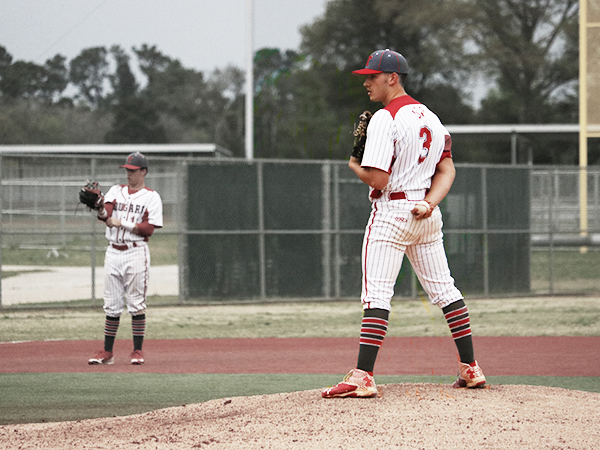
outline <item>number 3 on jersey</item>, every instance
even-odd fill
[[[419,137],[420,135],[420,141],[422,142],[422,146],[420,154],[418,160],[418,164],[421,164],[425,160],[429,153],[430,147],[432,140],[432,132],[428,127],[424,126],[420,130]]]

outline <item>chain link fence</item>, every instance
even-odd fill
[[[152,265],[148,295],[152,303],[174,304],[240,301],[322,300],[355,299],[360,296],[360,256],[362,237],[370,209],[366,188],[342,161],[245,160],[214,158],[151,156],[146,185],[160,193],[164,203],[164,226],[150,238]],[[600,243],[600,169],[588,168],[587,230],[580,227],[579,168],[570,167],[457,165],[456,181],[443,205],[445,240],[450,266],[459,288],[470,297],[599,293]],[[125,155],[60,155],[3,153],[0,159],[2,177],[0,186],[1,308],[101,305],[103,279],[104,225],[77,201],[78,191],[88,178],[99,181],[104,192],[115,183],[126,184],[125,170],[119,169]],[[406,259],[397,284],[396,296],[414,299],[423,295]]]

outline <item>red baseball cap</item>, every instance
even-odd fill
[[[148,164],[147,159],[141,152],[135,152],[128,155],[125,164],[119,167],[129,169],[135,170],[136,169],[148,168]]]
[[[390,73],[408,74],[409,69],[407,61],[401,54],[386,48],[385,50],[377,50],[370,55],[365,66],[365,68],[353,71],[354,74],[359,74],[364,75],[381,73],[385,72]]]

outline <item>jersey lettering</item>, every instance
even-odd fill
[[[115,207],[117,211],[122,211],[131,212],[136,214],[140,214],[144,212],[146,207],[143,205],[139,205],[120,203],[116,203]]]
[[[418,164],[421,164],[428,156],[432,140],[432,132],[428,127],[424,126],[420,130],[420,141],[422,141],[422,148],[418,160]]]

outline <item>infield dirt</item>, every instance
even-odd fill
[[[358,338],[255,338],[251,339],[212,339],[146,340],[144,346],[146,364],[142,366],[131,366],[128,356],[132,349],[130,339],[117,339],[115,346],[115,364],[111,366],[89,366],[86,361],[102,348],[102,341],[40,341],[0,344],[0,373],[37,372],[132,372],[155,373],[305,373],[326,374],[345,373],[356,365]],[[521,375],[544,376],[577,376],[600,377],[600,336],[563,337],[549,336],[527,337],[481,337],[473,337],[477,359],[487,376]],[[448,337],[387,337],[377,361],[376,375],[455,375],[457,368],[457,353],[453,341]]]
[[[380,386],[380,397],[371,399],[322,399],[318,390],[249,397],[237,397],[160,410],[133,416],[58,423],[0,426],[0,449],[134,449],[138,450],[205,449],[219,450],[228,449],[352,449],[463,450],[467,448],[508,450],[554,450],[563,449],[596,450],[600,441],[600,394],[544,387],[522,386],[493,386],[489,389],[467,390],[432,384],[392,384]]]

